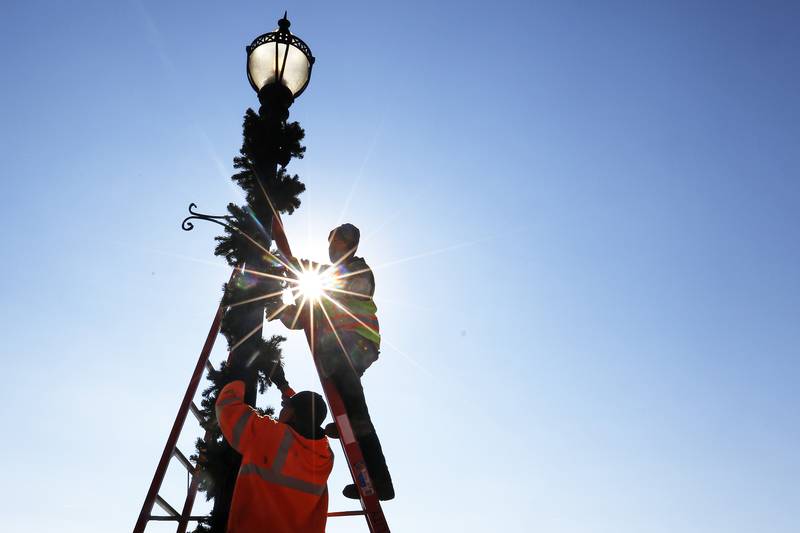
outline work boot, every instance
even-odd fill
[[[355,484],[350,484],[345,486],[342,492],[344,496],[350,499],[360,499],[359,493]]]
[[[378,499],[382,501],[392,500],[395,496],[393,487],[391,485],[387,486],[377,486]],[[342,494],[346,497],[352,499],[360,499],[359,493],[355,484],[350,484],[343,489]]]
[[[390,482],[389,484],[382,484],[378,485],[378,489],[377,489],[379,500],[384,501],[390,500],[394,499],[395,495],[394,488],[393,490],[393,486]]]
[[[334,423],[330,423],[325,426],[324,430],[324,434],[328,437],[334,439],[339,439],[340,437],[338,429]]]

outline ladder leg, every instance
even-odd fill
[[[199,483],[199,476],[197,470],[192,475],[191,483],[188,489],[186,499],[181,514],[176,531],[176,533],[185,533],[192,510],[198,489]]]
[[[348,464],[351,475],[361,497],[360,501],[371,533],[390,533],[389,528],[381,507],[377,492],[368,473],[361,449],[355,437],[341,397],[334,383],[329,379],[321,377],[323,389],[340,433],[340,442]],[[344,423],[348,427],[341,427]]]
[[[198,490],[199,484],[199,469],[196,464],[194,472],[191,472],[191,481],[187,491],[187,495],[178,525],[175,533],[185,533],[186,531]],[[207,443],[211,435],[210,431],[206,431],[203,438]]]
[[[209,357],[218,333],[224,311],[222,304],[218,308],[194,371],[166,443],[155,473],[132,533],[143,533],[151,514],[153,505],[164,478],[172,454],[189,411],[190,405],[199,385],[207,361]],[[231,280],[236,271],[231,276]]]
[[[318,359],[314,350],[314,344],[311,339],[310,331],[306,327],[305,332],[320,379],[323,391],[340,434],[340,440],[352,478],[359,492],[362,508],[371,533],[391,533],[379,502],[377,492],[369,475],[361,449],[355,436],[341,396],[332,380],[323,376]]]

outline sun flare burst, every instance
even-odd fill
[[[327,293],[337,289],[337,277],[335,274],[335,269],[323,269],[319,266],[309,266],[301,265],[296,274],[296,278],[291,289],[292,293],[292,298],[296,301],[298,297],[303,301],[309,302],[313,305],[318,304]]]

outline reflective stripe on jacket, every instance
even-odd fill
[[[328,503],[327,479],[332,469],[333,457],[327,438],[308,439],[295,432],[292,428],[269,417],[263,417],[244,402],[244,381],[233,381],[223,388],[216,402],[216,413],[223,435],[231,446],[243,456],[234,492],[226,533],[325,533]]]
[[[379,346],[380,340],[379,324],[376,314],[377,308],[372,300],[345,299],[335,295],[339,306],[325,299],[321,302],[324,307],[324,315],[318,320],[321,336],[332,335],[331,324],[338,334],[347,331],[352,331],[356,333]]]
[[[352,257],[347,262],[337,266],[337,270],[335,278],[344,292],[332,291],[330,295],[338,304],[332,302],[324,297],[322,301],[325,313],[318,319],[319,329],[319,334],[323,336],[332,335],[331,323],[337,333],[348,331],[353,331],[380,347],[379,323],[377,317],[377,307],[372,297],[375,289],[374,274],[362,258]]]

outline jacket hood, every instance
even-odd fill
[[[319,462],[320,459],[331,461],[333,460],[333,453],[330,447],[328,438],[323,433],[321,427],[319,433],[323,437],[318,439],[312,439],[305,437],[299,433],[289,425],[289,431],[291,431],[297,444],[310,452],[310,456],[315,458],[315,462]]]

